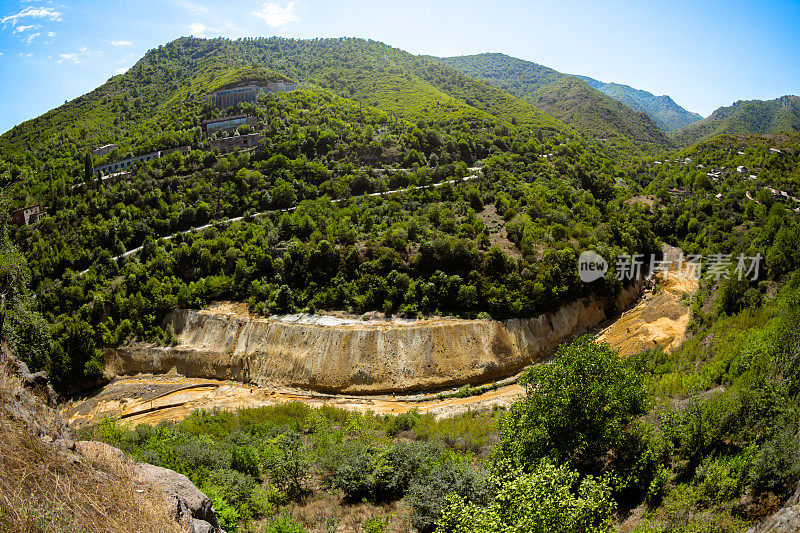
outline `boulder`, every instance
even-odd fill
[[[126,466],[132,469],[134,479],[139,485],[153,488],[164,493],[169,506],[173,511],[176,522],[186,526],[188,533],[224,533],[220,527],[210,499],[197,488],[187,477],[172,470],[145,463],[136,463],[130,459],[119,449],[101,442],[81,441],[76,444],[76,449],[85,459],[94,464],[120,468]]]
[[[94,464],[121,464],[131,462],[120,449],[101,442],[91,441],[80,441],[76,443],[76,449],[85,459]]]
[[[188,511],[191,518],[203,521],[211,525],[214,532],[220,531],[219,524],[210,499],[204,494],[185,476],[169,469],[142,463],[134,465],[134,474],[139,482],[160,489],[170,497],[175,499],[176,509],[176,515],[181,515],[185,513],[184,506]],[[180,520],[183,516],[175,516]]]
[[[764,520],[755,526],[748,529],[747,533],[797,533],[800,529],[800,484],[798,484],[796,491],[779,511]]]
[[[192,533],[216,533],[216,531],[212,525],[202,520],[194,519],[192,521]]]

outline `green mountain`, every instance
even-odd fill
[[[547,312],[591,315],[624,311],[614,303],[629,275],[655,264],[664,243],[680,247],[685,258],[705,257],[702,267],[683,264],[680,274],[704,276],[697,290],[681,275],[673,295],[663,299],[672,282],[665,278],[640,314],[626,314],[640,325],[686,317],[690,334],[677,350],[660,349],[649,331],[640,337],[642,352],[625,357],[586,336],[563,344],[546,364],[532,364],[519,379],[528,391],[509,408],[480,408],[438,420],[434,411],[394,414],[341,410],[332,401],[317,410],[298,401],[275,406],[269,380],[247,391],[249,409],[195,411],[180,422],[149,425],[128,415],[180,416],[195,404],[162,395],[184,391],[180,374],[164,382],[130,383],[134,403],[116,401],[124,395],[106,388],[101,397],[119,403],[123,421],[88,403],[72,404],[97,422],[76,435],[82,440],[107,442],[132,456],[184,474],[211,500],[226,531],[324,531],[346,524],[363,531],[477,532],[512,531],[609,531],[621,518],[638,531],[745,531],[781,505],[800,499],[800,442],[797,438],[800,400],[800,207],[788,193],[800,179],[800,135],[721,135],[680,151],[645,159],[614,150],[499,88],[435,62],[370,41],[275,39],[180,39],[148,52],[133,68],[94,91],[0,136],[0,266],[3,368],[7,346],[35,371],[46,370],[59,394],[85,393],[105,380],[105,364],[131,350],[152,354],[175,373],[209,375],[164,319],[177,309],[200,309],[221,301],[239,302],[255,315],[334,314],[481,319],[534,319],[522,328],[547,329]],[[13,469],[0,468],[0,531],[52,531],[55,523],[95,531],[80,508],[44,493],[6,490],[56,445],[21,427],[20,410],[44,383],[15,366],[13,379],[0,368],[0,404],[0,431],[10,435]],[[570,121],[623,127],[606,115],[615,110],[583,81],[534,67],[519,82],[549,105],[567,101]],[[719,125],[754,130],[760,115],[768,128],[792,129],[797,97],[784,97],[774,113],[770,102],[742,104]],[[241,114],[257,119],[234,133],[258,133],[258,144],[225,154],[201,128],[203,122]],[[299,81],[298,90],[266,94],[223,110],[203,96],[216,89],[275,80]],[[102,182],[91,165],[141,152],[189,145],[190,151],[171,151]],[[610,269],[594,282],[581,281],[579,258],[589,249],[603,257]],[[8,210],[35,203],[46,209],[41,220],[14,224]],[[248,380],[248,359],[230,356],[227,377]],[[504,386],[499,381],[439,395],[462,398]],[[615,132],[616,147],[637,146],[631,125]],[[93,160],[89,150],[110,141],[120,148]],[[492,351],[510,354],[506,337],[493,335]],[[364,385],[374,380],[370,369],[351,367]],[[304,327],[304,336],[328,336],[327,327]],[[265,337],[264,350],[286,350]],[[14,454],[31,445],[32,461]],[[432,365],[431,372],[445,376],[446,365]],[[46,488],[57,486],[49,469]]]
[[[496,53],[486,53],[481,55],[440,58],[441,63],[481,80],[485,81],[533,104],[544,111],[569,124],[585,131],[613,146],[647,152],[670,147],[671,141],[646,114],[632,110],[618,101],[594,89],[577,77],[566,75],[541,65]]]
[[[773,100],[764,101],[760,100],[738,101],[730,106],[717,109],[712,115],[702,120],[687,126],[673,133],[674,138],[679,145],[686,146],[722,134],[762,134],[800,132],[800,96],[787,95]]]
[[[59,389],[68,392],[99,379],[103,347],[116,346],[130,338],[164,341],[163,317],[177,307],[197,308],[219,299],[243,301],[259,314],[325,310],[378,311],[415,316],[421,313],[476,317],[480,312],[499,317],[531,316],[587,293],[612,294],[620,288],[615,282],[581,283],[575,270],[579,242],[596,245],[610,256],[656,248],[652,233],[638,208],[618,202],[625,189],[617,185],[630,161],[615,158],[598,143],[520,99],[441,64],[370,41],[355,39],[312,40],[268,39],[242,40],[182,38],[148,52],[136,65],[99,88],[0,136],[0,179],[12,209],[38,203],[48,214],[31,225],[9,225],[8,236],[30,262],[30,284],[53,330],[39,357],[29,357],[33,367],[47,369]],[[207,120],[242,114],[258,122],[231,134],[257,131],[257,144],[226,154],[200,127]],[[207,93],[239,84],[287,79],[299,82],[299,90],[267,94],[227,109],[217,109]],[[131,166],[130,173],[99,181],[91,169],[127,156],[190,145],[191,151],[176,151]],[[92,159],[90,150],[111,142],[118,146],[111,153]],[[10,217],[0,212],[0,237]]]
[[[382,43],[360,39],[332,39],[296,40],[278,38],[246,40],[180,38],[147,54],[125,74],[113,77],[104,85],[37,118],[17,126],[0,137],[0,149],[29,147],[48,139],[74,133],[88,145],[99,142],[113,142],[123,132],[140,131],[145,123],[150,122],[149,132],[158,128],[156,116],[165,109],[224,85],[232,70],[260,68],[259,77],[266,79],[288,79],[328,89],[340,95],[377,108],[401,118],[439,124],[460,122],[482,126],[506,121],[551,131],[570,131],[562,122],[544,113],[532,105],[488,84],[476,80],[431,60],[410,54]]]
[[[670,132],[702,119],[701,115],[688,111],[676,103],[667,95],[657,96],[649,92],[613,82],[605,83],[586,76],[576,75],[594,88],[613,98],[622,102],[634,110],[647,113],[663,131]]]

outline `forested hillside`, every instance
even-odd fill
[[[661,129],[666,132],[671,132],[676,130],[703,118],[701,115],[688,111],[679,105],[667,95],[657,96],[647,91],[636,89],[627,85],[612,82],[605,83],[586,76],[576,75],[594,88],[620,101],[632,109],[648,114]]]
[[[541,65],[500,54],[481,54],[473,56],[438,58],[442,63],[474,77],[485,81],[533,104],[548,113],[603,140],[604,144],[627,151],[651,153],[670,146],[671,142],[647,115],[633,110],[614,99],[601,93],[576,77],[563,74]]]
[[[482,319],[532,318],[583,296],[615,296],[623,289],[621,255],[641,254],[646,272],[666,242],[702,259],[698,293],[682,295],[679,305],[690,308],[689,340],[674,354],[654,348],[628,358],[586,336],[559,347],[548,364],[530,366],[519,378],[527,393],[510,406],[441,420],[414,411],[390,417],[292,404],[234,411],[197,411],[181,422],[131,428],[108,418],[81,436],[111,443],[140,460],[183,472],[209,496],[227,531],[336,531],[346,513],[363,515],[351,529],[450,533],[538,531],[559,533],[624,531],[672,533],[741,532],[786,503],[800,480],[800,342],[796,328],[800,298],[800,206],[799,135],[722,135],[678,151],[650,121],[571,77],[501,56],[476,56],[486,63],[488,84],[435,61],[363,39],[179,39],[147,53],[133,68],[94,91],[0,136],[0,179],[3,189],[0,223],[0,285],[3,341],[35,370],[46,370],[62,398],[85,392],[104,381],[105,349],[143,342],[169,347],[177,340],[164,318],[176,308],[200,309],[220,300],[242,301],[255,316],[332,313],[361,318],[369,311],[400,319],[443,316]],[[797,97],[740,106],[717,115],[724,128],[793,128]],[[216,89],[279,80],[297,81],[300,89],[259,95],[257,100],[222,109],[203,96]],[[127,172],[102,181],[92,168],[126,155],[190,146],[133,166]],[[602,256],[611,268],[593,283],[581,282],[576,259],[588,249]],[[242,114],[258,121],[226,133],[204,134],[203,121]],[[222,154],[213,140],[259,133],[258,145]],[[29,225],[11,222],[11,211],[35,203],[47,214]],[[530,103],[537,98],[560,111],[553,118]],[[94,158],[91,150],[110,142],[118,148]],[[598,142],[599,128],[608,128],[610,139]]]
[[[800,97],[790,95],[767,101],[758,100],[739,101],[727,107],[720,107],[710,116],[674,132],[673,137],[679,145],[686,146],[722,134],[767,134],[788,133],[800,131]]]
[[[244,40],[182,38],[149,52],[126,73],[112,78],[101,87],[37,118],[16,127],[0,137],[0,153],[11,154],[10,150],[41,150],[48,145],[58,145],[67,135],[79,142],[66,144],[89,147],[136,135],[145,139],[177,127],[158,113],[166,109],[173,114],[182,100],[200,98],[206,91],[223,85],[222,79],[233,69],[259,67],[280,73],[263,71],[262,79],[290,79],[331,90],[340,95],[400,117],[439,124],[493,121],[500,120],[555,131],[567,131],[563,124],[532,106],[501,91],[438,64],[377,42],[358,39],[293,40],[280,38]]]
[[[53,332],[29,358],[36,368],[47,368],[61,390],[100,374],[100,349],[137,338],[171,340],[161,324],[166,313],[177,307],[199,307],[218,299],[246,300],[257,313],[332,310],[498,317],[531,316],[587,293],[612,294],[622,285],[612,277],[589,285],[579,282],[574,266],[579,248],[594,245],[612,254],[656,249],[655,239],[641,212],[622,203],[615,183],[622,170],[599,146],[574,136],[561,123],[504,92],[418,58],[398,68],[376,64],[406,56],[377,43],[356,40],[298,41],[283,40],[243,41],[181,39],[149,53],[123,77],[112,80],[118,95],[85,97],[88,112],[70,117],[69,127],[58,112],[22,125],[2,140],[3,178],[14,186],[13,205],[39,201],[51,214],[33,226],[9,227],[10,237],[29,260],[32,285]],[[263,138],[257,149],[223,156],[210,147],[198,124],[223,112],[199,95],[237,81],[277,79],[283,76],[306,83],[301,90],[269,95],[226,111],[257,117]],[[114,141],[118,150],[93,161],[98,164],[127,154],[191,144],[188,156],[177,152],[142,165],[117,184],[82,178],[86,149]],[[190,229],[240,216],[244,219],[195,232]],[[344,98],[316,84],[327,85],[353,98]],[[437,186],[469,175],[470,182]],[[408,82],[423,91],[408,94]],[[115,259],[130,249],[135,255]],[[46,141],[47,131],[60,131]]]

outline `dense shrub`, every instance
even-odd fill
[[[433,532],[440,517],[448,495],[455,494],[468,503],[472,503],[482,506],[489,502],[491,494],[489,483],[484,473],[465,463],[455,463],[447,461],[425,472],[411,482],[409,489],[408,496],[413,512],[412,523],[421,533]]]
[[[635,417],[643,413],[646,406],[646,395],[641,381],[629,366],[609,346],[595,344],[591,337],[585,336],[558,349],[551,364],[529,367],[522,380],[528,391],[524,400],[514,404],[509,415],[501,424],[502,438],[498,451],[502,468],[527,469],[537,464],[539,459],[547,457],[574,465],[583,472],[596,472],[600,470],[608,453],[620,447],[626,439],[626,429]]]
[[[386,416],[386,431],[388,436],[396,436],[399,432],[412,430],[421,416],[414,410],[395,416]]]
[[[261,454],[261,458],[265,473],[275,487],[284,492],[290,497],[296,497],[306,493],[306,482],[310,473],[311,459],[309,451],[300,434],[292,430],[288,430],[265,442]]]
[[[589,476],[583,478],[579,473],[564,466],[555,466],[548,462],[543,462],[529,469],[529,473],[514,475],[495,479],[496,496],[488,508],[474,504],[455,494],[449,495],[436,533],[493,533],[499,531],[508,531],[534,533],[600,533],[610,531],[612,514],[615,509],[610,486]]]
[[[756,492],[772,492],[782,498],[787,496],[794,490],[797,483],[800,479],[800,440],[798,436],[796,427],[787,427],[764,444],[752,468],[751,479],[753,487]]]
[[[231,469],[231,454],[225,449],[206,436],[202,436],[196,439],[192,439],[177,447],[177,451],[187,464],[194,468],[205,468],[209,470]]]
[[[433,443],[412,442],[408,443],[396,442],[385,448],[361,442],[352,442],[340,446],[327,458],[326,476],[331,486],[342,490],[347,500],[354,502],[365,500],[380,502],[399,498],[405,495],[412,480],[424,465],[431,464],[442,453],[440,445]]]

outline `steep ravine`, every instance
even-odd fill
[[[327,324],[324,320],[310,321],[257,317],[213,308],[208,310],[177,310],[167,317],[179,340],[179,346],[169,347],[141,344],[108,351],[106,355],[106,372],[108,376],[175,373],[188,377],[239,381],[264,386],[282,386],[333,393],[370,394],[411,392],[490,382],[515,374],[526,366],[548,357],[560,343],[608,319],[613,310],[626,308],[640,295],[641,283],[624,289],[614,302],[593,297],[582,298],[534,318],[501,321],[483,320],[439,319],[411,321],[374,321]]]

